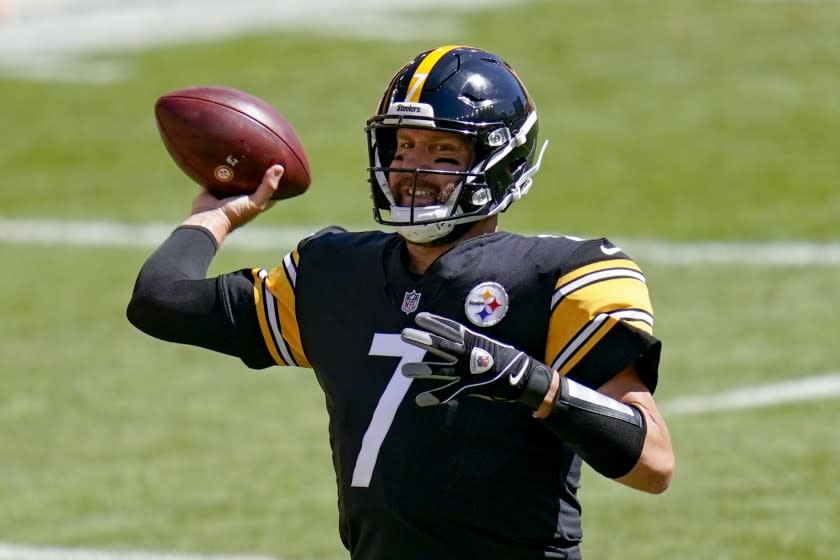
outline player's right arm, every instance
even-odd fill
[[[241,271],[212,278],[206,278],[208,268],[219,246],[230,231],[246,223],[271,206],[271,197],[283,172],[281,165],[267,169],[261,186],[251,195],[218,200],[204,190],[194,201],[192,213],[147,260],[139,273],[127,311],[128,320],[140,330],[154,337],[173,342],[197,346],[239,357],[250,367],[261,368],[277,363],[267,347],[255,302],[255,279],[252,271]]]

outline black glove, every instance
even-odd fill
[[[415,321],[423,330],[407,328],[402,331],[401,337],[403,341],[426,350],[444,361],[440,362],[428,361],[403,364],[402,374],[408,378],[440,380],[448,383],[417,395],[416,402],[420,407],[446,403],[461,395],[471,395],[498,400],[519,402],[535,410],[539,407],[549,389],[553,373],[551,368],[511,346],[503,344],[471,330],[457,322],[431,313],[424,312],[417,314]]]

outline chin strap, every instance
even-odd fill
[[[539,171],[543,157],[548,145],[549,141],[545,140],[539,152],[535,163],[520,177],[515,186],[517,193],[515,196],[514,200],[517,200],[526,194],[529,190],[533,182],[532,177]]]
[[[413,243],[420,244],[430,243],[448,235],[452,230],[455,225],[450,222],[438,222],[433,224],[402,226],[397,226],[396,230],[398,234],[408,241]]]
[[[534,164],[526,171],[520,177],[497,207],[494,213],[499,213],[504,211],[514,202],[519,200],[528,193],[533,183],[533,176],[539,171],[542,159],[548,144],[548,140],[545,140]]]

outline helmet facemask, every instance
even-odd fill
[[[370,162],[369,172],[374,204],[374,218],[378,223],[397,227],[400,234],[410,241],[417,243],[429,243],[450,233],[456,225],[480,220],[503,211],[529,189],[532,175],[538,170],[539,162],[532,166],[527,163],[533,160],[533,154],[526,149],[521,158],[515,159],[510,155],[521,146],[528,131],[520,132],[519,137],[513,135],[503,123],[493,123],[469,129],[462,123],[449,123],[429,119],[428,124],[418,125],[419,118],[411,118],[410,128],[423,128],[460,134],[468,138],[471,146],[470,168],[462,171],[445,170],[430,168],[401,167],[394,159],[397,129],[406,126],[406,120],[375,117],[368,122],[367,130]],[[392,187],[388,178],[395,173],[402,175]],[[395,198],[394,190],[402,191],[401,201]],[[436,200],[429,200],[427,193],[437,193]],[[452,180],[441,186],[443,176]],[[502,187],[493,189],[494,182]],[[537,121],[534,113],[533,125]]]
[[[374,202],[374,216],[377,222],[397,227],[399,232],[409,240],[418,243],[427,243],[448,234],[456,223],[474,221],[483,217],[479,212],[489,200],[489,195],[483,200],[474,195],[481,182],[481,176],[468,168],[475,157],[474,135],[460,130],[449,130],[438,127],[421,127],[412,124],[411,128],[458,133],[468,146],[469,155],[463,165],[442,165],[438,168],[433,164],[423,167],[416,167],[395,157],[397,150],[397,130],[401,124],[370,123],[368,134],[371,166],[369,170]],[[443,155],[442,161],[451,159]]]

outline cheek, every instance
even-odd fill
[[[396,171],[390,171],[387,175],[388,184],[393,188],[399,183],[406,180],[410,175],[409,173]]]
[[[439,198],[441,199],[441,203],[447,200],[453,192],[455,190],[456,182],[452,181],[448,181],[442,186]]]

